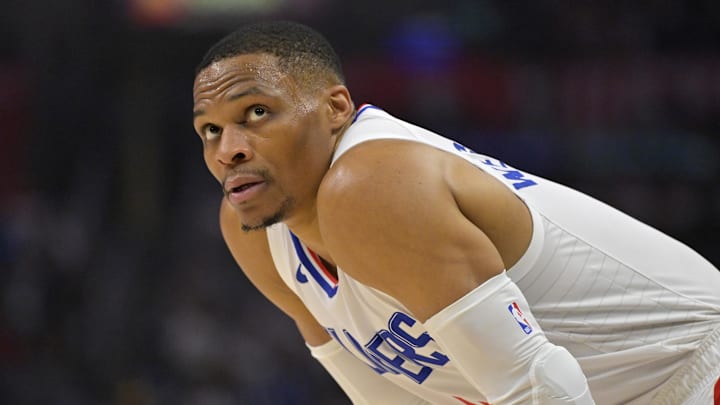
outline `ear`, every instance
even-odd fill
[[[351,120],[354,113],[354,105],[348,89],[343,85],[336,85],[328,88],[327,108],[329,121],[334,134],[342,130],[343,130],[347,127],[349,120]]]

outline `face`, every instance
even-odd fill
[[[194,84],[194,126],[203,143],[204,159],[209,170],[221,185],[226,198],[237,211],[245,230],[259,229],[280,221],[311,221],[315,211],[315,196],[320,183],[329,166],[335,141],[333,122],[328,113],[325,89],[303,90],[292,77],[279,69],[276,56],[264,54],[252,54],[228,58],[214,63],[199,73]]]

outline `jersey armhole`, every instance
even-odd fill
[[[530,212],[532,224],[532,235],[528,247],[519,260],[511,267],[507,271],[508,276],[515,282],[519,281],[531,270],[541,253],[544,242],[545,228],[544,219],[537,210],[532,207],[528,202],[521,198],[521,199]]]

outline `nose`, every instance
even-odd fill
[[[253,151],[250,143],[247,138],[247,135],[231,128],[226,128],[220,138],[220,143],[217,152],[217,157],[218,162],[224,165],[232,165],[252,159]]]

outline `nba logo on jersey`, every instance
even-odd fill
[[[533,330],[528,321],[524,317],[522,312],[516,302],[514,302],[508,306],[508,309],[525,334],[530,334]]]

